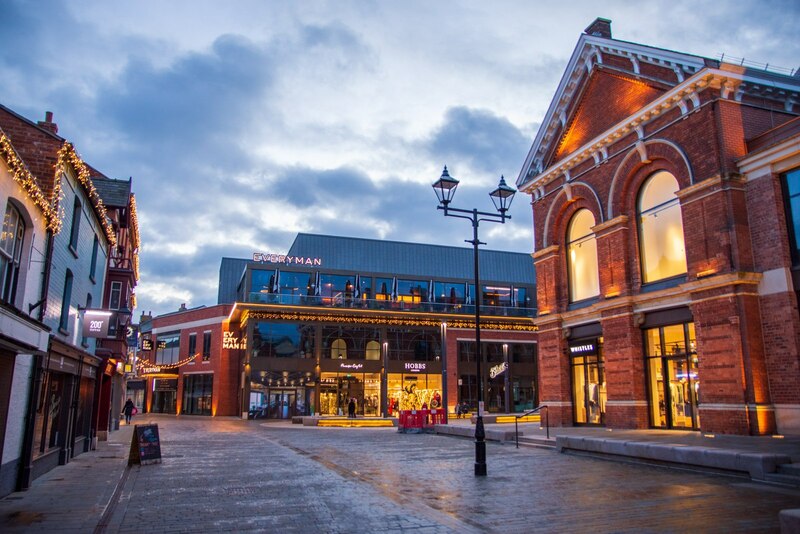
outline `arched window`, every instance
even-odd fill
[[[570,301],[574,302],[597,296],[599,292],[599,281],[596,239],[591,229],[595,224],[594,215],[587,209],[581,209],[574,214],[569,224],[567,238],[569,277]]]
[[[331,359],[347,359],[347,347],[346,342],[340,338],[333,341],[331,345]]]
[[[15,303],[21,263],[23,243],[26,229],[24,220],[18,209],[9,202],[7,206],[0,236],[0,301],[12,304]]]
[[[369,341],[366,345],[366,360],[380,360],[380,346],[379,342],[372,340],[374,341]]]
[[[640,250],[643,282],[647,283],[677,276],[687,272],[684,236],[680,204],[676,194],[679,188],[677,180],[670,172],[660,171],[648,178],[641,189],[638,205],[638,213],[640,236]]]

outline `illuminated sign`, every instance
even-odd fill
[[[420,372],[426,370],[426,363],[414,363],[408,362],[404,364],[404,369],[411,372]]]
[[[223,332],[223,349],[243,349],[246,343],[246,338],[241,338],[236,337],[234,332]]]
[[[596,344],[593,342],[583,342],[578,345],[571,345],[569,348],[570,353],[574,356],[589,355],[596,354]]]
[[[340,363],[340,369],[358,370],[363,368],[365,366],[362,364],[354,364]]]
[[[109,327],[112,321],[116,319],[116,314],[112,312],[104,310],[98,310],[88,309],[84,311],[84,316],[82,332],[82,336],[88,338],[104,338],[109,337]]]
[[[140,371],[140,374],[154,374],[161,373],[162,369],[161,367],[157,366],[152,366],[150,367],[142,367]]]
[[[498,376],[507,370],[508,366],[507,362],[503,362],[499,364],[491,367],[489,371],[490,377],[492,379]]]
[[[253,262],[280,264],[291,265],[298,265],[321,266],[322,262],[321,258],[317,258],[285,255],[281,254],[261,253],[254,252],[253,255]]]
[[[144,351],[152,351],[153,349],[153,344],[151,339],[142,339],[142,343],[141,350]]]

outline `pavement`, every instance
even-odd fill
[[[0,499],[0,532],[333,532],[557,532],[580,531],[611,532],[780,532],[779,511],[800,507],[800,489],[712,473],[608,461],[559,453],[555,449],[517,448],[511,443],[487,442],[488,477],[474,477],[474,444],[471,440],[431,434],[399,434],[395,428],[323,428],[264,421],[144,414],[134,422],[158,424],[163,458],[159,464],[127,466],[133,427],[122,427],[92,451],[78,456],[36,480],[30,489]],[[780,453],[800,462],[800,437],[770,438],[727,436],[706,437],[696,432],[631,431],[588,428],[551,428],[551,435],[598,435],[676,444],[700,443],[723,449]],[[520,425],[529,435],[539,432],[537,423]],[[465,419],[453,425],[470,425]]]

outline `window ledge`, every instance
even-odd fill
[[[78,252],[77,251],[75,247],[70,243],[68,246],[68,249],[76,259],[79,258]]]
[[[686,282],[687,277],[685,273],[674,277],[660,280],[654,282],[642,283],[640,290],[641,293],[646,293],[675,287]]]

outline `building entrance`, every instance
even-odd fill
[[[698,410],[699,383],[698,370],[698,360],[695,348],[694,323],[687,323],[645,330],[648,359],[648,382],[650,390],[650,408],[652,425],[656,427],[680,429],[698,429],[700,424]]]
[[[351,374],[333,373],[322,373],[320,387],[320,415],[348,415],[348,406],[350,399],[355,399],[357,415],[378,416],[380,412],[380,375],[376,373]]]
[[[599,425],[605,424],[606,388],[604,365],[602,354],[602,337],[572,342],[570,346],[573,392],[574,422],[578,424]]]

